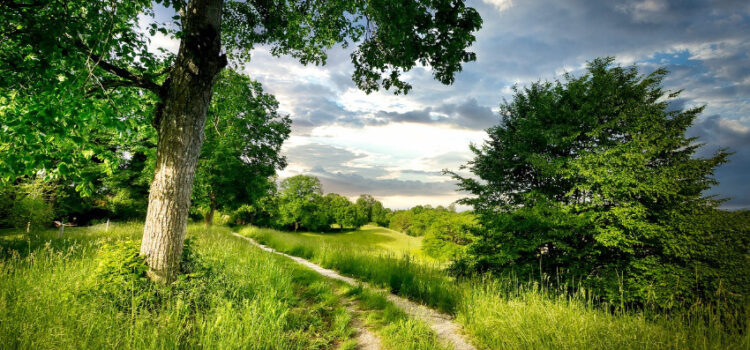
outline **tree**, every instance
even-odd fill
[[[372,222],[373,207],[377,202],[371,195],[365,194],[361,194],[358,198],[355,203],[357,214],[359,221],[357,226],[362,226],[368,223]]]
[[[473,271],[511,271],[528,277],[558,274],[561,279],[583,279],[588,286],[609,300],[642,303],[648,301],[668,308],[675,301],[696,297],[697,284],[708,276],[696,266],[701,251],[716,243],[705,239],[707,233],[689,224],[691,218],[715,207],[718,201],[701,194],[715,183],[713,175],[714,168],[725,162],[728,154],[723,149],[710,158],[699,158],[694,154],[700,146],[695,139],[685,137],[685,132],[703,109],[671,110],[668,103],[679,94],[663,91],[661,83],[667,72],[661,69],[643,77],[635,67],[612,66],[612,57],[589,62],[587,74],[577,78],[569,75],[555,83],[536,83],[515,93],[512,101],[501,106],[502,123],[488,130],[488,140],[481,147],[471,146],[476,157],[466,166],[477,178],[465,178],[454,174],[462,189],[474,195],[461,201],[473,206],[482,228],[475,232],[479,238],[469,249],[468,264]]]
[[[446,260],[460,258],[465,252],[466,246],[471,243],[472,239],[471,230],[475,224],[475,218],[470,212],[458,213],[451,211],[443,211],[436,215],[424,234],[422,249],[426,254],[435,258]]]
[[[271,95],[264,93],[260,84],[243,75],[227,69],[219,77],[214,87],[214,97],[209,108],[205,133],[205,139],[198,162],[193,202],[208,208],[205,220],[208,225],[213,221],[213,213],[218,209],[234,210],[243,205],[253,206],[259,199],[267,195],[271,187],[276,187],[273,178],[277,169],[281,169],[287,164],[280,152],[282,144],[289,137],[291,120],[287,117],[280,117],[277,113],[278,101]]]
[[[322,195],[322,186],[320,182],[316,177],[302,175],[298,175],[286,179],[281,182],[279,192],[279,204],[280,224],[284,226],[291,226],[296,232],[301,226],[315,232],[327,226],[328,222],[328,218],[323,204]]]
[[[338,225],[341,231],[346,227],[358,228],[362,220],[358,219],[358,212],[356,206],[344,196],[334,193],[330,193],[325,196],[325,204],[328,209],[328,216],[331,222]]]
[[[6,180],[21,173],[29,174],[42,167],[53,169],[52,173],[63,177],[76,175],[74,164],[103,150],[89,144],[86,132],[102,127],[126,130],[152,124],[158,135],[155,175],[152,182],[141,250],[149,266],[148,274],[153,281],[171,282],[178,271],[197,162],[203,140],[203,131],[216,77],[228,63],[239,65],[248,61],[255,45],[267,45],[275,56],[290,55],[304,64],[325,64],[326,50],[337,44],[359,43],[358,48],[350,55],[355,66],[353,79],[359,88],[371,93],[381,87],[405,93],[412,87],[399,77],[418,63],[430,67],[436,80],[449,85],[464,62],[475,60],[475,54],[466,50],[475,40],[473,33],[482,25],[477,12],[459,0],[421,0],[399,1],[368,0],[346,1],[291,1],[157,0],[111,1],[57,0],[33,2],[21,0],[3,0],[0,9],[0,26],[3,40],[0,46],[0,71],[15,73],[0,77],[0,99],[4,132],[0,139],[0,151],[5,162],[0,168]],[[156,3],[175,10],[174,24],[152,23],[145,28],[151,34],[159,32],[181,40],[177,54],[155,54],[149,51],[147,35],[138,26],[139,16],[152,13]],[[43,156],[51,150],[64,152],[66,158],[53,164]],[[19,144],[12,153],[8,144]]]
[[[390,209],[384,208],[381,202],[377,201],[372,205],[372,214],[371,221],[376,223],[378,225],[384,227],[388,227],[389,223],[389,219]]]

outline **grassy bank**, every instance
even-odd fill
[[[489,349],[583,349],[750,349],[750,330],[729,329],[726,325],[733,319],[747,318],[748,314],[732,314],[720,313],[706,306],[696,305],[688,311],[677,314],[665,315],[642,310],[613,313],[593,304],[583,290],[573,295],[557,293],[534,282],[516,281],[509,279],[488,279],[457,282],[443,273],[440,265],[421,262],[377,249],[363,249],[362,245],[349,243],[370,241],[368,237],[351,238],[347,241],[328,238],[323,235],[287,233],[249,227],[239,232],[284,252],[309,259],[324,266],[388,289],[395,293],[455,315],[478,347]],[[367,236],[367,231],[349,233]]]

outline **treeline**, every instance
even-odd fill
[[[312,176],[298,175],[283,180],[278,188],[254,204],[246,204],[231,212],[228,219],[230,224],[250,224],[263,227],[269,227],[294,231],[304,230],[318,232],[325,232],[335,230],[341,231],[349,229],[356,229],[368,223],[375,223],[383,226],[387,226],[390,211],[370,195],[363,194],[355,202],[351,202],[347,197],[334,193],[323,194],[322,186],[319,179]]]
[[[293,231],[301,230],[319,232],[353,230],[372,222],[387,228],[391,212],[369,194],[363,194],[353,202],[346,197],[335,193],[323,194],[320,180],[313,176],[298,175],[284,180],[277,187],[272,178],[263,185],[263,195],[249,196],[242,202],[225,202],[215,195],[202,201],[200,192],[194,193],[194,204],[190,211],[190,219],[211,224],[215,221],[232,225],[253,225]],[[120,169],[110,177],[101,177],[104,184],[98,192],[90,196],[81,196],[79,192],[64,183],[46,181],[39,177],[0,189],[0,227],[11,227],[37,229],[51,226],[54,220],[79,225],[101,222],[105,220],[141,220],[145,218],[148,193],[147,181],[139,182],[146,158],[143,154],[136,154]]]

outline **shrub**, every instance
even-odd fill
[[[140,240],[127,239],[103,244],[98,251],[96,271],[94,275],[95,280],[92,284],[96,289],[86,291],[87,294],[101,297],[115,305],[118,309],[129,312],[140,309],[153,309],[167,298],[181,298],[189,311],[194,312],[204,309],[208,304],[210,286],[218,282],[218,278],[204,261],[202,256],[193,249],[193,242],[190,238],[185,240],[180,267],[180,272],[175,282],[167,286],[152,284],[147,276],[148,267],[144,257],[140,255]]]

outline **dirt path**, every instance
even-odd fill
[[[387,298],[407,314],[428,324],[435,332],[440,340],[445,343],[449,344],[456,350],[475,350],[476,348],[468,342],[461,333],[461,328],[453,321],[451,316],[439,312],[423,305],[415,303],[402,297],[389,293]],[[267,246],[263,245],[248,237],[233,233],[236,236],[246,240],[252,244],[266,251],[287,257],[302,265],[311,269],[324,276],[346,282],[353,285],[362,284],[367,285],[367,284],[352,278],[341,275],[335,271],[327,269],[302,258],[279,252]]]
[[[357,341],[357,350],[378,350],[382,349],[382,345],[379,337],[378,337],[364,325],[360,318],[362,312],[357,308],[356,303],[352,302],[346,305],[347,310],[354,316],[352,319],[352,326],[356,331],[355,337]]]

